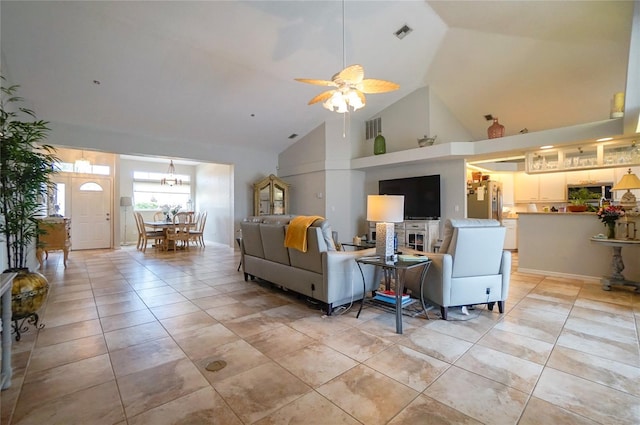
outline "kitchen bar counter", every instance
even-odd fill
[[[595,217],[597,213],[593,212],[545,212],[539,211],[541,212],[519,212],[518,215],[528,215],[526,214],[535,215],[549,215],[564,216],[568,216],[587,215]]]
[[[611,255],[610,248],[589,241],[593,236],[607,232],[604,225],[593,212],[578,213],[542,212],[530,213],[519,213],[518,228],[518,253],[519,271],[598,280],[611,269]],[[625,267],[624,274],[629,280],[640,281],[640,263],[637,250],[627,249],[622,252]],[[622,229],[618,229],[619,236],[624,233]]]

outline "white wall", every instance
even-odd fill
[[[222,164],[201,164],[196,167],[196,183],[195,210],[201,212],[206,211],[208,215],[204,231],[204,240],[225,244],[230,246],[234,246],[235,235],[232,216],[234,216],[233,195],[233,166]]]
[[[471,132],[467,130],[457,118],[452,114],[450,109],[446,106],[431,87],[428,91],[429,97],[430,129],[431,133],[431,137],[437,136],[435,144],[446,143],[472,141],[473,139]],[[478,119],[483,119],[480,115]]]
[[[338,231],[340,240],[351,240],[352,236],[358,233],[359,217],[362,213],[361,202],[364,196],[363,190],[364,172],[350,170],[350,157],[359,150],[355,145],[361,134],[360,127],[362,123],[353,123],[349,120],[345,122],[342,115],[334,114],[323,124],[301,139],[279,155],[279,176],[291,185],[290,193],[291,203],[290,213],[305,215],[320,215],[329,219],[333,230]]]
[[[239,228],[239,222],[245,217],[253,213],[253,183],[270,174],[276,174],[277,154],[271,152],[238,148],[234,146],[215,145],[185,140],[171,140],[152,138],[146,136],[118,133],[105,130],[55,122],[51,122],[50,126],[52,130],[48,139],[49,144],[67,146],[80,149],[84,148],[120,154],[142,155],[190,159],[198,161],[234,165],[233,195],[234,215],[233,219],[235,228]],[[120,193],[113,194],[119,200]]]
[[[471,134],[451,112],[447,107],[430,87],[421,87],[387,108],[367,119],[372,119],[378,117],[382,117],[382,133],[386,140],[386,152],[393,152],[416,148],[418,140],[425,136],[431,137],[438,136],[435,144],[466,141],[472,140]],[[373,156],[373,143],[369,141],[360,148],[355,157]],[[363,142],[365,136],[363,132],[361,138]]]
[[[409,177],[440,174],[441,183],[441,231],[444,219],[451,218],[465,218],[466,186],[466,176],[465,172],[466,166],[464,160],[460,159],[407,166],[391,167],[380,170],[370,171],[366,173],[365,185],[365,194],[378,194],[378,181],[382,180]],[[364,203],[366,210],[366,198],[365,196]]]
[[[373,155],[373,143],[364,139],[364,121],[359,117],[366,109],[345,117],[335,113],[326,122],[279,155],[280,176],[292,185],[292,214],[316,214],[325,216],[331,221],[333,229],[338,231],[341,241],[350,240],[353,235],[366,233],[366,194],[378,194],[378,180],[394,178],[439,174],[441,178],[441,212],[443,218],[461,218],[465,217],[466,185],[466,166],[463,159],[410,165],[394,166],[364,171],[351,171],[348,159]],[[435,94],[431,94],[427,86],[419,89],[372,117],[382,116],[383,133],[387,142],[387,152],[417,148],[417,139],[425,135],[434,135],[429,131],[430,115],[445,139],[454,138],[464,138],[469,134],[450,113]],[[343,128],[346,123],[346,138],[343,136]]]

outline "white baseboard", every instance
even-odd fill
[[[532,274],[536,274],[555,277],[559,277],[571,279],[576,279],[596,283],[600,282],[601,277],[599,276],[596,277],[592,276],[581,275],[541,270],[522,268],[518,268],[518,272]]]

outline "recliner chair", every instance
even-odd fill
[[[438,253],[427,253],[432,262],[424,282],[423,291],[424,299],[440,306],[442,318],[446,321],[448,307],[486,304],[491,311],[497,301],[500,314],[504,312],[504,304],[508,295],[511,267],[511,252],[503,249],[506,229],[500,225],[499,221],[491,219],[448,219],[445,224],[444,238]],[[412,290],[414,294],[419,294],[420,284],[417,274],[407,278],[406,287]]]

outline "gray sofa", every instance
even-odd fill
[[[316,220],[307,230],[308,250],[304,252],[283,246],[289,221],[295,216],[287,215],[248,217],[241,223],[242,239],[241,245],[242,263],[245,281],[255,278],[263,279],[275,285],[295,292],[324,303],[329,316],[332,312],[332,308],[362,299],[364,294],[375,289],[380,281],[380,275],[373,266],[362,266],[365,285],[355,260],[361,256],[374,254],[375,249],[355,251],[337,251],[333,239],[330,225],[327,220]]]

